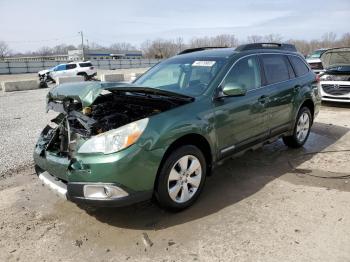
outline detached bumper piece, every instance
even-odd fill
[[[51,175],[47,172],[45,170],[45,172],[38,174],[39,178],[44,184],[48,186],[54,191],[58,193],[58,195],[64,198],[66,198],[67,192],[67,185],[63,182],[55,177]]]
[[[84,204],[92,206],[107,207],[118,207],[125,206],[151,199],[152,195],[152,191],[133,192],[113,183],[88,183],[70,182],[66,183],[45,171],[38,174],[40,180],[54,191],[58,193],[58,195],[62,197],[78,204]]]

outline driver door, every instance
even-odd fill
[[[64,76],[66,68],[66,66],[67,65],[64,64],[60,65],[56,66],[56,67],[53,72],[53,78],[62,77]]]
[[[238,86],[246,90],[245,95],[233,96],[222,96],[214,100],[215,125],[219,158],[222,158],[235,152],[245,148],[266,138],[268,133],[266,106],[268,99],[267,88],[261,87],[261,73],[259,61],[257,55],[242,58],[233,66],[223,81],[220,87],[224,89],[225,85]]]

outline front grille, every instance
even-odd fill
[[[346,85],[328,84],[321,84],[322,88],[325,93],[336,96],[337,95],[346,95],[350,93],[350,85]]]

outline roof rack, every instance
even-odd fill
[[[297,52],[297,51],[296,47],[292,44],[278,43],[254,43],[250,44],[247,44],[238,46],[235,50],[236,51],[244,51],[258,49],[275,49],[288,51]]]
[[[227,48],[227,46],[223,46],[219,47],[212,46],[210,47],[202,47],[194,48],[186,49],[177,54],[178,55],[180,55],[194,52],[199,51],[201,51],[211,49],[226,48]]]

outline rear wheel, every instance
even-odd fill
[[[156,198],[161,206],[176,211],[181,210],[192,205],[198,197],[203,187],[206,176],[206,161],[202,152],[196,147],[192,145],[187,145],[179,148],[172,152],[167,158],[161,168],[156,189]]]
[[[80,73],[82,74],[78,74],[84,77],[84,81],[88,81],[89,80],[89,76],[85,73]]]
[[[293,131],[293,135],[291,136],[283,137],[283,140],[286,145],[293,148],[298,148],[303,146],[307,140],[308,136],[309,136],[312,123],[312,116],[310,110],[306,107],[302,107],[299,112],[298,114],[296,123]]]

